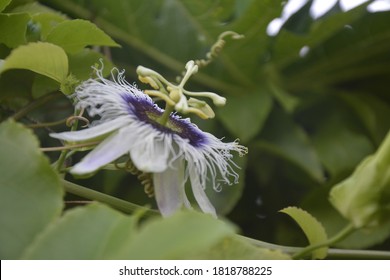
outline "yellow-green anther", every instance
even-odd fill
[[[198,115],[200,118],[205,119],[209,119],[208,115],[205,114],[202,110],[195,108],[188,108],[186,111],[187,114],[191,113],[194,114]]]
[[[159,90],[159,87],[155,81],[150,77],[140,76],[139,74],[138,78],[142,83],[149,84],[152,88],[157,90],[158,88]]]
[[[173,106],[177,103],[172,100],[165,94],[157,90],[144,90],[145,94],[159,98],[160,98],[165,101],[168,105]]]
[[[171,85],[171,83],[166,80],[162,75],[155,71],[148,68],[142,66],[138,66],[136,70],[136,73],[140,76],[146,77],[148,76],[158,80],[167,85]]]
[[[215,114],[211,107],[205,102],[204,101],[193,98],[188,99],[188,103],[189,107],[195,108],[199,110],[205,115],[209,118],[214,118],[215,116]]]

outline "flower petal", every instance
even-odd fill
[[[118,158],[130,150],[130,146],[133,141],[134,136],[127,127],[117,130],[119,131],[110,136],[101,143],[95,148],[77,164],[72,168],[70,172],[74,174],[80,174],[78,175],[87,174],[93,172]]]
[[[132,120],[127,117],[119,117],[113,120],[105,122],[89,128],[77,131],[73,131],[58,133],[51,133],[50,136],[54,138],[61,139],[61,140],[77,142],[89,140],[102,136],[128,124]]]
[[[206,195],[202,186],[200,183],[199,176],[200,176],[193,167],[189,166],[189,172],[191,183],[193,193],[196,200],[199,206],[203,212],[208,213],[215,217],[217,217],[215,208],[214,207],[211,203]]]
[[[174,161],[164,172],[158,173],[153,173],[153,181],[155,194],[157,205],[162,215],[166,217],[171,215],[179,209],[180,209],[183,203],[186,199],[184,191],[184,160],[180,158]]]
[[[138,134],[139,143],[135,143],[131,148],[130,152],[132,161],[139,170],[146,172],[158,172],[156,173],[162,172],[167,169],[168,165],[169,152],[171,151],[172,147],[172,142],[170,137],[162,135],[158,136],[155,131],[150,131],[148,136],[143,137]]]

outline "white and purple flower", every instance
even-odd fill
[[[118,72],[117,77],[112,73],[112,81],[102,78],[102,70],[96,70],[98,78],[87,80],[77,88],[73,97],[77,100],[76,107],[86,109],[90,116],[100,116],[99,120],[93,122],[89,128],[77,131],[54,133],[50,136],[69,142],[85,142],[93,140],[103,140],[69,171],[73,174],[81,175],[91,173],[118,159],[124,155],[128,155],[138,170],[152,174],[155,195],[158,207],[163,216],[168,216],[172,214],[183,206],[192,208],[185,192],[185,184],[189,177],[194,197],[202,211],[216,216],[216,212],[205,193],[206,183],[210,183],[215,190],[219,190],[219,181],[229,184],[232,182],[237,183],[238,175],[234,169],[238,166],[232,161],[232,150],[242,155],[248,150],[236,142],[225,143],[211,134],[202,131],[188,119],[184,119],[173,113],[169,115],[167,122],[163,125],[158,121],[165,111],[158,107],[150,97],[136,87],[126,82],[122,72]]]

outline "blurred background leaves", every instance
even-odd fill
[[[69,73],[82,81],[91,75],[91,66],[102,58],[108,70],[110,62],[125,71],[130,83],[137,81],[135,69],[139,64],[156,70],[172,80],[180,74],[188,60],[203,58],[222,31],[231,30],[246,36],[240,40],[226,39],[227,43],[220,56],[211,64],[195,75],[189,86],[193,90],[215,91],[228,99],[226,107],[218,108],[216,120],[206,122],[197,118],[192,118],[201,128],[227,140],[241,139],[241,143],[249,147],[249,154],[239,162],[242,175],[238,186],[223,186],[222,192],[207,192],[221,213],[238,226],[242,234],[253,238],[284,245],[302,246],[307,243],[296,225],[277,211],[292,205],[302,207],[321,221],[330,237],[347,223],[328,203],[328,194],[331,187],[350,175],[362,160],[377,149],[389,129],[390,103],[388,82],[390,75],[390,11],[371,13],[367,11],[368,2],[348,11],[342,11],[338,1],[334,7],[321,17],[313,19],[310,14],[311,0],[287,20],[277,34],[267,35],[267,29],[271,21],[280,16],[286,1],[278,0],[181,0],[150,1],[146,0],[70,0],[44,0],[36,2],[26,0],[2,1],[0,3],[0,59],[5,59],[14,48],[36,41],[52,42],[63,47],[69,60]],[[60,87],[51,80],[27,70],[8,70],[0,76],[1,117],[8,117],[45,96],[42,92],[51,96]],[[141,205],[155,203],[146,197],[135,178],[123,172],[100,171],[94,178],[77,181],[81,184]],[[390,226],[386,224],[379,228],[357,233],[339,245],[354,248],[390,248]],[[72,106],[65,97],[56,95],[46,106],[20,118],[24,122],[45,122],[57,120],[72,114]],[[65,42],[60,32],[63,24],[75,24],[72,19],[88,20],[111,37],[112,41],[103,36],[99,41],[87,39],[82,32],[74,32]],[[48,138],[46,130],[35,130],[43,146],[58,145],[55,141]],[[13,36],[6,36],[2,30],[7,26],[13,26]],[[54,130],[61,131],[67,128],[59,126]],[[119,48],[107,48],[119,43]]]

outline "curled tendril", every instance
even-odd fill
[[[90,122],[87,118],[80,116],[70,116],[70,117],[66,119],[66,125],[69,127],[73,125],[73,124],[76,120],[81,121],[83,121],[85,124],[81,127],[85,127],[88,126]]]
[[[137,176],[137,178],[143,186],[144,187],[144,191],[147,195],[149,197],[153,197],[154,195],[154,189],[152,175],[151,173],[147,173],[139,170],[133,163],[129,158],[125,163],[124,165],[120,165],[119,163],[114,163],[114,165],[117,169],[126,171],[133,175]]]
[[[206,59],[203,59],[195,60],[195,64],[201,67],[207,66],[209,64],[218,56],[226,44],[225,37],[229,36],[233,39],[241,39],[245,36],[232,31],[226,31],[219,35],[218,40],[214,43],[210,49],[210,50],[206,55]]]
[[[74,115],[68,118],[67,117],[66,124],[69,127],[73,125],[76,120],[79,121],[83,121],[85,124],[81,127],[85,127],[89,125],[90,121],[86,118],[82,116],[84,112],[84,108],[83,108],[78,115]]]

